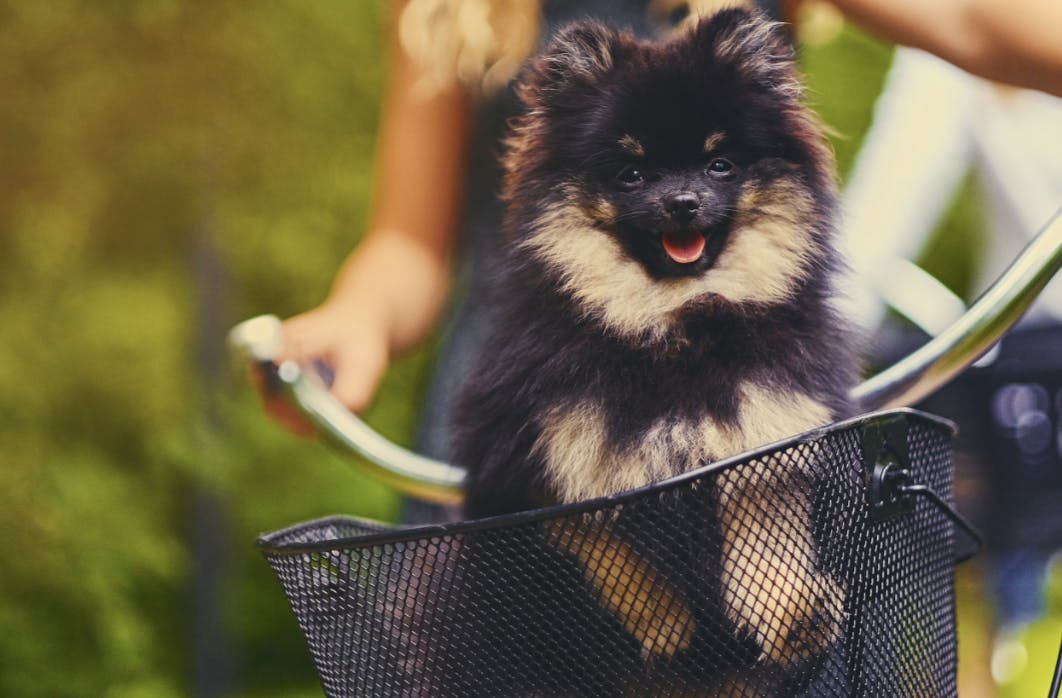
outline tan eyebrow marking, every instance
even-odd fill
[[[624,150],[637,157],[645,157],[645,151],[641,143],[629,134],[624,136],[617,142]]]
[[[721,131],[714,131],[706,139],[704,143],[704,151],[706,154],[710,153],[718,148],[726,137],[725,133]]]

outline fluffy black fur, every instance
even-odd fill
[[[618,450],[635,445],[655,421],[711,419],[740,429],[741,385],[754,384],[780,394],[801,393],[826,406],[834,420],[849,411],[845,393],[856,375],[849,330],[830,304],[837,259],[830,242],[836,196],[832,158],[816,121],[802,103],[791,50],[781,32],[763,20],[737,10],[721,12],[673,42],[654,46],[596,24],[577,25],[561,35],[527,73],[520,92],[527,111],[514,125],[505,160],[506,256],[495,281],[497,309],[493,334],[475,365],[460,402],[456,460],[471,469],[466,513],[479,517],[558,502],[539,441],[544,417],[552,410],[590,400],[601,406],[608,441]],[[527,240],[569,233],[562,220],[541,218],[551,204],[586,217],[572,223],[614,240],[652,283],[711,279],[722,254],[743,234],[742,216],[778,217],[807,235],[801,249],[803,266],[782,298],[764,298],[709,292],[694,297],[643,330],[610,326],[604,312],[580,300],[571,271],[532,251]],[[706,246],[697,262],[679,264],[666,253],[660,237],[668,232],[681,240],[703,234]],[[777,211],[743,210],[743,194],[769,193],[780,183],[800,196],[772,202]],[[699,205],[692,216],[672,216],[665,201],[676,192],[693,194]],[[721,147],[706,154],[704,144],[715,133],[725,133]],[[615,301],[637,306],[643,299],[629,296]],[[618,145],[627,135],[638,143],[634,148]]]
[[[466,514],[479,517],[615,493],[838,419],[849,411],[846,394],[857,373],[849,331],[831,303],[838,262],[832,244],[836,192],[832,156],[816,119],[804,105],[790,46],[777,26],[745,11],[728,9],[665,44],[645,43],[597,24],[577,24],[561,34],[523,76],[519,92],[526,111],[514,122],[504,158],[505,254],[493,280],[495,324],[459,401],[455,458],[469,469]],[[633,668],[639,656],[689,657],[690,642],[719,642],[719,638],[632,629],[652,614],[673,612],[684,627],[720,627],[703,609],[726,618],[748,655],[788,667],[825,653],[841,632],[818,619],[839,615],[845,593],[822,568],[811,540],[810,502],[801,500],[769,522],[759,499],[788,490],[802,475],[788,472],[754,487],[721,484],[713,512],[696,514],[721,552],[702,589],[670,589],[666,568],[618,518],[588,537],[566,540],[553,529],[543,528],[543,547],[564,555],[592,587],[604,566],[655,571],[654,582],[642,586],[636,611],[616,611],[622,600],[603,592],[572,606],[600,623],[620,621],[629,632]],[[741,546],[766,552],[783,539],[799,541],[791,557],[797,580],[752,578]],[[519,631],[506,642],[484,631],[486,649],[461,653],[489,664],[499,647],[515,652],[527,641]],[[465,553],[470,569],[518,566],[523,559],[505,560],[470,543]],[[657,603],[671,591],[688,600],[709,593],[716,601],[663,610]],[[513,614],[547,592],[531,587],[513,592]],[[469,572],[470,597],[485,594]]]

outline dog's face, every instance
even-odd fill
[[[669,90],[658,82],[644,82],[614,104],[614,110],[582,144],[583,170],[579,195],[591,204],[589,209],[603,231],[610,233],[653,278],[705,275],[715,262],[733,223],[743,185],[753,164],[734,128],[722,126],[726,119],[703,117],[714,105],[687,99],[696,95]]]
[[[622,334],[641,336],[663,333],[679,308],[694,301],[712,299],[737,304],[788,303],[799,291],[801,281],[827,267],[829,218],[833,202],[832,161],[817,123],[803,105],[790,48],[776,26],[744,11],[730,9],[704,21],[682,36],[665,44],[647,44],[597,25],[580,25],[562,34],[536,64],[521,93],[529,109],[509,141],[506,189],[511,209],[536,221],[521,243],[549,266],[586,311]]]

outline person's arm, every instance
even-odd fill
[[[365,236],[340,269],[329,296],[321,306],[284,322],[285,347],[280,360],[325,360],[336,373],[332,393],[351,410],[360,411],[368,405],[392,356],[415,345],[430,333],[442,311],[450,284],[451,264],[466,177],[466,150],[469,126],[469,106],[465,92],[456,84],[425,98],[414,91],[419,73],[392,32],[389,86],[383,107],[378,140],[373,211]],[[283,422],[298,429],[299,425],[282,405],[272,404],[269,410]]]
[[[834,4],[853,20],[887,40],[926,50],[972,73],[997,81],[1041,90],[1062,96],[1062,3],[1057,0],[860,0],[831,0]]]

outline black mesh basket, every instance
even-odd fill
[[[295,611],[327,696],[954,696],[956,660],[953,578],[956,550],[951,510],[951,424],[907,410],[855,419],[621,496],[478,521],[419,528],[392,528],[342,516],[311,522],[264,536],[259,542]]]

